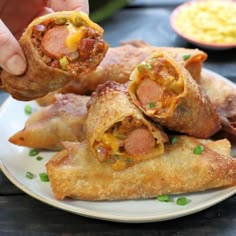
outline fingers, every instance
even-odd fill
[[[0,21],[0,67],[1,67],[8,72],[14,75],[19,75],[23,74],[26,69],[26,61],[23,53],[22,50],[14,36],[13,36],[9,30],[1,20]]]
[[[48,3],[48,7],[52,8],[54,11],[58,11],[75,10],[79,10],[84,12],[88,14],[89,12],[89,5],[88,0],[49,0]]]

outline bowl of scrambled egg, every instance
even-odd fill
[[[170,19],[170,23],[173,29],[178,35],[192,43],[199,46],[204,48],[215,49],[225,49],[232,48],[236,47],[236,2],[229,0],[195,0],[183,4],[174,9],[171,15]]]

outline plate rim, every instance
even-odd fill
[[[151,214],[143,217],[139,215],[135,216],[121,216],[99,211],[87,209],[83,208],[79,206],[69,205],[66,200],[62,201],[40,195],[29,188],[23,183],[19,180],[17,180],[4,163],[0,156],[0,169],[3,173],[8,179],[13,184],[22,191],[28,195],[42,202],[58,209],[62,210],[78,215],[90,218],[97,219],[114,222],[127,223],[141,223],[158,222],[170,220],[178,218],[185,216],[194,214],[201,211],[211,207],[219,203],[236,194],[236,186],[221,188],[220,189],[224,190],[228,193],[223,193],[218,196],[212,200],[207,200],[207,201],[186,209],[186,207],[177,212],[171,212],[171,213],[155,215]],[[217,75],[219,79],[225,80],[231,84],[235,85],[234,83],[226,78],[215,72],[205,68],[202,68],[204,72]],[[3,103],[0,107],[0,113],[7,107],[12,100],[10,95]],[[90,202],[88,201],[81,201],[83,202]],[[72,200],[75,201],[79,201],[81,200]],[[214,192],[214,189],[210,190]]]
[[[169,21],[171,26],[175,33],[187,41],[188,41],[198,46],[208,49],[216,49],[220,50],[236,48],[236,42],[234,43],[209,43],[199,40],[192,38],[189,36],[188,36],[179,30],[179,27],[176,25],[175,20],[179,13],[181,9],[183,9],[193,4],[198,4],[199,0],[194,0],[192,1],[183,3],[172,10]],[[233,4],[236,4],[236,2],[232,1]]]

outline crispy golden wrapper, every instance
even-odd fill
[[[136,163],[159,155],[164,152],[164,142],[169,141],[166,135],[159,126],[149,121],[135,105],[130,102],[126,84],[119,84],[113,81],[109,81],[101,85],[99,85],[88,103],[88,115],[85,123],[86,135],[90,148],[95,157],[101,162],[109,162],[114,170],[120,170],[132,166]]]
[[[200,81],[200,86],[204,89],[206,93],[209,97],[213,105],[215,106],[220,117],[222,126],[221,131],[218,135],[226,136],[226,137],[235,142],[236,142],[236,86],[233,82],[227,81],[216,74],[212,72],[203,71],[201,80]]]
[[[27,69],[22,76],[13,76],[3,70],[0,76],[1,80],[0,83],[1,87],[12,95],[15,99],[22,100],[32,100],[43,96],[64,86],[70,81],[81,75],[88,73],[96,69],[97,65],[101,62],[108,48],[108,44],[103,40],[103,29],[99,26],[91,21],[85,13],[77,11],[66,11],[62,12],[56,12],[36,18],[27,28],[20,39],[19,42],[24,52],[28,64]]]
[[[62,147],[61,142],[64,141],[81,141],[85,139],[84,127],[84,123],[86,118],[87,111],[87,107],[86,105],[89,99],[89,96],[83,96],[72,94],[58,94],[55,96],[56,102],[49,107],[45,107],[34,113],[29,117],[25,124],[25,128],[19,131],[10,137],[9,141],[14,144],[27,147],[44,149],[53,150],[60,150]]]
[[[182,136],[178,136],[176,144],[165,144],[165,153],[155,158],[138,163],[134,166],[121,171],[115,171],[106,163],[100,163],[92,154],[86,142],[80,143],[65,143],[65,149],[53,156],[46,166],[53,192],[57,199],[63,199],[67,197],[75,199],[88,200],[115,200],[152,198],[164,194],[174,194],[196,192],[221,187],[235,185],[236,181],[236,160],[229,155],[230,149],[230,143],[226,140],[222,140],[214,142],[205,140],[198,140],[192,137]],[[200,155],[194,154],[193,150],[199,145],[203,145],[204,149]]]
[[[221,127],[219,117],[214,107],[205,93],[185,68],[172,57],[172,55],[165,52],[154,53],[136,68],[131,75],[128,89],[133,102],[147,115],[165,127],[171,130],[180,132],[200,138],[208,138],[217,132]]]

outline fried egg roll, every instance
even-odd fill
[[[191,49],[178,47],[159,47],[148,44],[146,42],[139,40],[132,40],[125,43],[124,44],[132,45],[138,48],[140,48],[149,52],[150,53],[159,52],[166,52],[170,54],[180,63],[184,65],[184,66],[189,72],[194,79],[198,82],[200,81],[202,68],[203,64],[206,60],[208,56],[205,52],[196,48],[195,49]]]
[[[192,77],[189,72],[168,53],[160,52],[162,53],[154,53],[142,63],[138,65],[131,75],[128,89],[133,102],[147,115],[163,126],[171,130],[194,136],[200,138],[208,138],[217,132],[221,128],[220,120],[215,108],[210,101],[208,97]]]
[[[236,160],[229,155],[230,149],[230,144],[226,139],[213,142],[214,141],[199,140],[195,138],[186,136],[178,136],[175,144],[165,144],[165,152],[158,157],[141,162],[129,168],[119,171],[115,171],[105,162],[101,163],[94,157],[86,141],[81,143],[65,143],[65,149],[52,157],[46,165],[47,171],[54,196],[58,199],[63,199],[67,197],[75,199],[96,201],[97,200],[111,200],[142,199],[153,198],[159,195],[168,194],[175,194],[195,192],[221,187],[231,186],[236,184]],[[203,153],[195,154],[193,150],[200,145]]]
[[[101,62],[108,48],[108,44],[103,40],[103,29],[89,19],[85,13],[77,11],[67,11],[63,12],[56,12],[36,18],[27,28],[20,39],[19,42],[24,52],[28,64],[27,69],[22,76],[13,76],[4,71],[0,74],[1,80],[1,87],[11,94],[15,99],[22,100],[32,100],[43,96],[52,91],[57,90],[65,85],[70,81],[80,76],[91,72],[96,69],[97,65]]]
[[[121,170],[132,166],[138,162],[158,156],[164,152],[164,142],[168,141],[167,135],[163,132],[161,128],[148,120],[136,106],[132,104],[129,98],[126,84],[119,84],[113,81],[109,81],[104,84],[97,87],[96,91],[92,95],[88,103],[88,115],[85,123],[86,135],[90,148],[95,157],[101,162],[109,163],[114,170]]]
[[[212,72],[207,71],[203,71],[201,80],[200,81],[200,86],[204,89],[206,93],[209,97],[212,103],[216,108],[220,118],[222,126],[221,131],[219,134],[224,136],[235,142],[236,142],[236,85],[231,82],[224,79],[220,79],[218,75]]]
[[[8,139],[12,143],[21,146],[40,149],[55,150],[60,150],[62,147],[61,142],[64,141],[81,141],[85,139],[84,126],[85,121],[87,112],[87,107],[86,105],[89,99],[89,96],[83,96],[72,94],[57,94],[55,97],[55,103],[50,106],[42,108],[31,115],[26,122],[24,128],[13,135]]]

